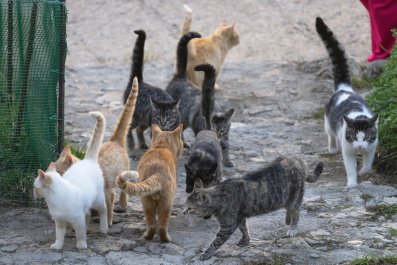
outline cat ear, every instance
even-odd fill
[[[347,115],[343,115],[343,118],[347,124],[348,125],[352,125],[354,122],[354,120],[349,118]]]
[[[192,190],[197,191],[204,188],[204,186],[201,180],[201,179],[198,178],[198,180],[197,178],[194,185],[194,189]]]
[[[154,101],[150,96],[150,102],[151,108],[152,110],[157,109],[157,105],[156,101]]]
[[[56,164],[53,162],[51,162],[48,167],[47,170],[48,171],[56,171]]]
[[[372,124],[373,127],[375,125],[377,127],[379,122],[379,118],[378,114],[374,114],[374,116],[370,119],[370,123]]]
[[[46,177],[46,175],[44,171],[40,169],[38,171],[38,176],[43,179],[47,178]]]
[[[225,115],[228,119],[232,117],[234,113],[234,108],[231,109],[225,113]]]
[[[162,131],[160,127],[156,124],[153,123],[151,127],[152,134],[152,138],[153,140],[157,138],[158,136]]]
[[[63,150],[61,154],[62,155],[70,155],[71,153],[71,149],[69,145],[66,145]]]
[[[69,155],[66,155],[65,159],[66,163],[67,161],[70,165],[73,164],[73,156],[71,154],[67,154]]]
[[[174,133],[181,136],[183,129],[183,124],[182,123],[172,132]]]
[[[235,28],[236,23],[234,21],[230,27],[230,28],[234,30]]]

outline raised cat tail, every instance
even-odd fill
[[[333,70],[333,74],[335,86],[335,91],[337,91],[340,84],[345,84],[351,87],[351,80],[349,72],[349,68],[347,62],[347,60],[344,49],[341,46],[331,30],[328,27],[320,17],[316,17],[316,24],[315,22],[317,32],[321,38],[328,52],[330,58],[332,62]]]
[[[144,181],[135,183],[130,182],[126,181],[132,177],[135,178],[137,177],[137,172],[133,171],[124,171],[117,177],[116,182],[120,188],[131,196],[135,195],[136,196],[145,196],[153,194],[162,190],[161,180],[161,176],[157,174],[151,176]]]
[[[185,16],[182,29],[181,32],[181,36],[182,36],[189,32],[191,28],[192,16],[192,9],[187,5],[182,6],[184,7],[185,12]]]
[[[84,159],[92,159],[96,161],[98,160],[98,156],[100,147],[103,141],[105,129],[106,120],[103,114],[99,112],[93,111],[94,112],[89,112],[89,115],[94,118],[96,118],[96,125],[91,140],[88,145]]]
[[[191,39],[196,38],[201,38],[200,34],[196,32],[189,32],[184,35],[181,38],[178,44],[176,58],[177,56],[177,68],[176,77],[181,78],[186,78],[186,71],[188,59],[188,44]]]
[[[214,89],[216,78],[216,71],[214,67],[212,65],[208,64],[203,64],[195,66],[194,70],[197,71],[204,71],[204,75],[205,74],[202,86],[202,113],[206,121],[206,130],[211,130],[211,118],[214,108],[215,101],[214,94]]]
[[[136,105],[136,101],[138,96],[138,79],[135,77],[133,80],[132,87],[129,96],[122,112],[120,116],[119,117],[117,124],[115,128],[112,136],[110,140],[113,141],[118,142],[121,146],[125,147],[126,145],[126,138],[128,131],[130,127],[132,117],[134,113]]]
[[[311,171],[305,179],[305,181],[311,183],[316,182],[319,178],[322,172],[323,172],[324,164],[321,162],[319,162],[312,173]]]

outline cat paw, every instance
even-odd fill
[[[155,233],[155,228],[151,228],[153,229],[149,229],[145,231],[144,235],[144,239],[149,240],[153,240]]]
[[[287,231],[287,236],[291,237],[295,237],[297,234],[298,233],[298,229],[296,228],[292,228]]]
[[[76,245],[77,249],[86,249],[87,248],[87,244],[86,241],[78,241]]]
[[[338,153],[338,149],[337,148],[329,147],[328,149],[328,153],[331,154],[337,154]]]
[[[108,232],[108,224],[105,225],[107,226],[101,226],[100,228],[100,232],[103,234],[107,234]],[[109,223],[109,226],[113,225]]]
[[[200,254],[199,260],[202,261],[207,260],[213,256],[214,254],[214,252],[207,251],[205,252],[201,255]]]
[[[234,165],[230,160],[228,161],[224,161],[223,163],[225,167],[234,167]]]
[[[246,246],[249,244],[250,240],[250,239],[241,238],[238,243],[237,245],[241,247]]]
[[[56,243],[55,243],[51,245],[50,248],[51,249],[55,250],[59,250],[62,249],[62,244]]]
[[[357,186],[357,181],[348,181],[346,185],[347,188],[353,188]]]
[[[371,172],[371,168],[369,169],[361,168],[359,172],[359,176],[362,177],[370,174]]]

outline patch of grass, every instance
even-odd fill
[[[377,171],[381,173],[393,175],[393,173],[397,172],[397,44],[391,52],[390,61],[385,67],[381,75],[374,80],[373,84],[375,88],[367,97],[367,101],[374,112],[379,114],[379,128],[378,132],[379,136],[379,142],[378,146],[379,154],[376,165]]]
[[[369,200],[374,198],[372,195],[363,193],[363,194],[360,195],[360,198],[366,202]]]
[[[384,202],[379,204],[366,207],[367,211],[373,212],[377,214],[385,216],[386,218],[390,218],[394,215],[397,214],[397,204],[393,203],[393,204],[386,203]]]
[[[71,150],[72,155],[73,155],[80,159],[84,159],[85,155],[85,151],[84,150],[73,145],[66,141],[65,140],[64,146],[69,145]]]
[[[385,256],[381,257],[373,254],[368,254],[370,255],[365,255],[364,257],[360,258],[354,260],[349,263],[351,265],[382,265],[397,264],[397,256],[393,255]]]
[[[320,108],[318,109],[314,112],[312,113],[311,118],[313,119],[320,120],[324,118],[324,114],[325,112],[324,108]]]
[[[395,237],[397,237],[397,229],[393,228],[389,228],[388,232],[390,236]]]
[[[352,84],[353,88],[358,89],[356,90],[366,89],[370,89],[372,86],[372,82],[364,75],[360,78],[352,78]]]

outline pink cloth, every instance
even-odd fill
[[[397,0],[360,0],[367,10],[369,14],[370,22],[371,32],[372,54],[368,57],[368,61],[383,59],[389,57],[395,43],[396,39],[392,34],[391,29],[397,28]]]

